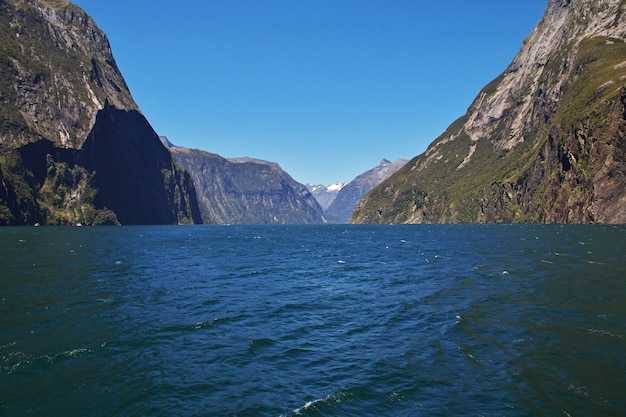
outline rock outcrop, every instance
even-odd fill
[[[295,181],[275,163],[251,158],[241,158],[229,159],[204,151],[173,146],[165,137],[161,137],[162,142],[168,147],[173,157],[192,177],[195,184],[204,223],[231,224],[315,224],[324,222],[322,210],[318,203],[305,186]]]
[[[360,223],[397,222],[408,223],[469,222],[608,223],[625,223],[626,217],[626,2],[619,0],[549,0],[544,15],[506,71],[482,90],[465,115],[455,122],[421,154],[360,201],[351,221]]]
[[[201,222],[193,184],[187,174],[177,166],[137,107],[115,62],[106,36],[83,10],[69,2],[61,0],[0,0],[0,179],[0,224],[119,224],[164,224]]]

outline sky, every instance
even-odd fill
[[[410,159],[422,153],[453,121],[462,116],[482,88],[506,69],[542,15],[548,0],[503,1],[499,0],[446,0],[189,0],[176,2],[160,0],[72,0],[90,14],[109,39],[114,57],[138,105],[157,133],[166,136],[174,145],[205,150],[228,158],[246,156],[277,162],[298,182],[329,185],[338,181],[346,182],[379,164],[382,159]]]

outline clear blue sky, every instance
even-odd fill
[[[297,182],[330,184],[337,181],[347,181],[378,164],[381,159],[411,158],[419,154],[456,119],[464,113],[480,89],[506,68],[542,15],[548,0],[504,1],[500,0],[450,1],[392,0],[191,0],[174,2],[158,0],[77,0],[73,1],[88,12],[108,36],[118,64],[139,107],[157,132],[179,146],[201,149],[227,157],[248,156],[278,162]]]

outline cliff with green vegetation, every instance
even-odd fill
[[[0,0],[0,225],[34,224],[165,224],[201,222],[193,184],[188,174],[176,165],[145,118],[141,115],[115,62],[106,36],[83,10],[64,0]]]
[[[483,89],[464,115],[455,122],[421,154],[369,193],[359,202],[351,221],[357,223],[529,222],[540,223],[626,223],[626,0],[550,0],[544,15],[506,71]]]
[[[162,141],[169,149],[174,159],[191,175],[196,186],[198,198],[204,223],[231,224],[315,224],[324,222],[322,209],[307,188],[293,179],[275,163],[249,158],[226,159],[218,155],[200,150],[174,146],[163,136]]]

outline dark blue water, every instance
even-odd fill
[[[61,228],[0,228],[0,415],[119,416],[624,416],[626,411],[626,226],[511,226],[459,225],[453,226],[220,226]]]

